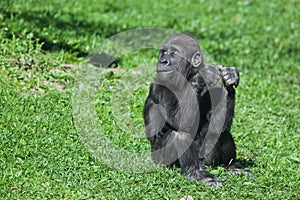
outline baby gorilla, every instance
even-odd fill
[[[238,72],[235,67],[227,67],[210,64],[204,64],[202,55],[198,41],[194,37],[181,33],[173,36],[166,41],[161,47],[158,60],[156,77],[150,87],[150,91],[144,106],[143,116],[146,127],[146,134],[151,146],[151,151],[154,162],[164,164],[168,166],[176,166],[181,168],[183,174],[186,174],[190,179],[197,180],[204,183],[209,186],[218,187],[222,187],[215,176],[205,170],[204,166],[207,165],[213,166],[218,165],[226,166],[238,173],[244,173],[251,176],[250,172],[245,171],[241,165],[236,160],[236,148],[230,130],[234,115],[235,97],[235,91],[234,87],[237,87],[239,80]]]

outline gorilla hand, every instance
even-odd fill
[[[224,83],[227,87],[230,86],[232,86],[237,87],[239,83],[239,73],[236,67],[230,66],[228,67],[219,65],[218,68],[221,74],[222,80],[223,78]]]

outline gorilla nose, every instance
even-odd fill
[[[168,56],[165,57],[159,60],[161,64],[163,64],[167,66],[170,65],[170,58],[169,60]]]

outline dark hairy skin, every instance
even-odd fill
[[[146,136],[150,142],[152,155],[154,162],[164,164],[168,166],[176,166],[181,168],[183,174],[187,175],[190,179],[199,181],[207,185],[219,188],[221,184],[215,176],[205,170],[205,166],[212,166],[221,165],[229,168],[232,173],[242,173],[252,177],[251,173],[243,169],[242,165],[236,161],[236,148],[232,137],[230,131],[234,115],[235,97],[235,87],[237,87],[239,82],[239,75],[236,67],[228,67],[211,64],[204,64],[203,58],[198,41],[194,37],[181,33],[173,36],[166,41],[162,46],[160,50],[157,66],[157,74],[150,88],[149,94],[146,100],[144,107],[143,115],[146,128]]]

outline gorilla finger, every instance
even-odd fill
[[[237,82],[233,79],[229,78],[231,79],[224,80],[225,85],[228,86],[233,86],[237,85]]]
[[[245,175],[249,178],[253,179],[254,177],[253,173],[251,173],[251,172],[246,170],[242,170],[242,173]]]
[[[222,183],[219,182],[214,180],[206,181],[204,180],[200,182],[204,183],[207,187],[212,187],[217,189],[221,189],[222,187]]]
[[[229,74],[227,74],[223,76],[223,79],[226,80],[231,79],[231,75]]]

